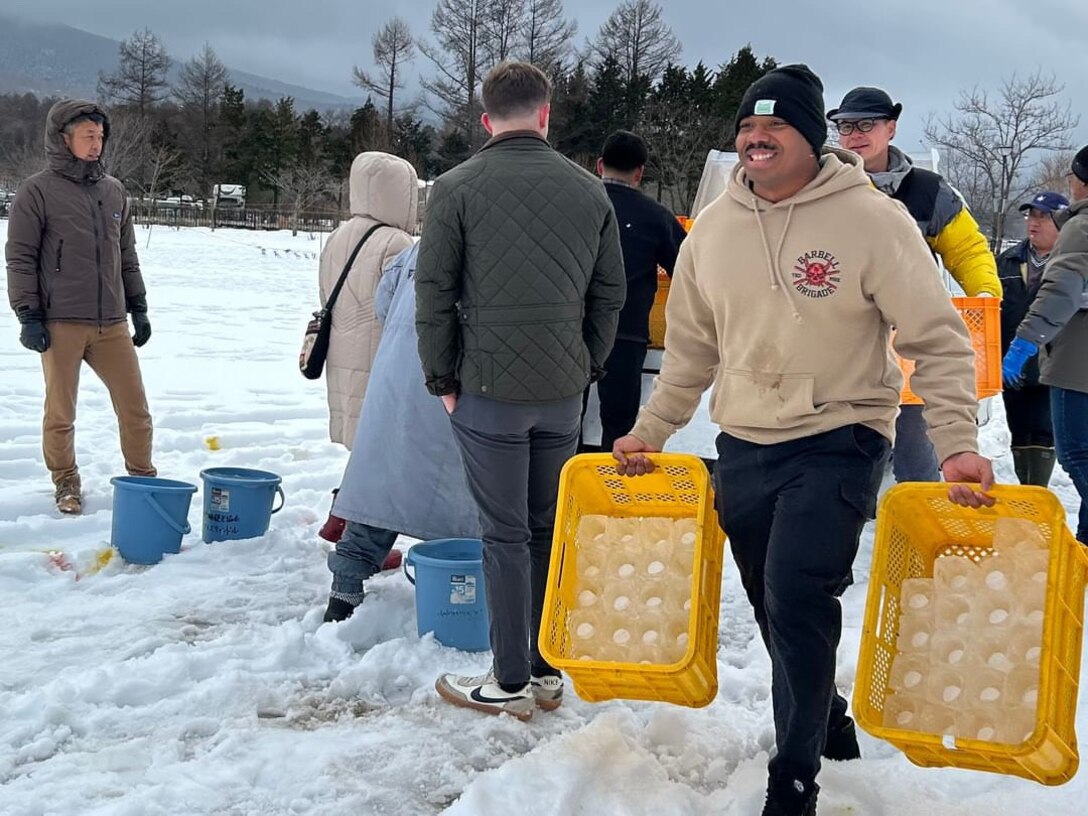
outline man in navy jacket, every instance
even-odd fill
[[[616,341],[604,367],[606,374],[597,384],[602,432],[600,445],[602,451],[611,451],[614,440],[628,433],[633,426],[641,403],[642,371],[649,341],[649,316],[657,289],[658,266],[671,276],[680,245],[686,234],[674,215],[665,207],[639,190],[649,152],[642,138],[632,132],[621,130],[609,136],[603,147],[597,168],[616,213],[627,283],[626,301],[620,314]]]

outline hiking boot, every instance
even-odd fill
[[[78,478],[71,478],[62,481],[57,486],[55,492],[55,500],[58,511],[67,515],[76,515],[82,513],[82,505],[81,484]]]
[[[762,816],[816,816],[816,805],[819,786],[814,782],[806,783],[799,779],[772,776],[768,784],[767,796]]]
[[[440,675],[435,684],[436,691],[442,698],[454,705],[473,709],[494,715],[506,713],[522,721],[529,721],[533,714],[534,696],[529,683],[514,691],[506,691],[498,683],[493,672],[476,677],[457,676],[450,674]]]
[[[561,705],[564,691],[564,683],[561,675],[533,675],[530,679],[530,687],[537,706],[546,711],[551,711],[556,709]]]
[[[833,729],[828,729],[826,740],[822,755],[826,759],[837,761],[847,761],[861,758],[860,750],[857,739],[855,724],[852,718],[848,716],[844,716]]]

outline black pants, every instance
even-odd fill
[[[490,637],[495,675],[501,684],[520,685],[528,682],[531,674],[542,675],[556,672],[539,654],[538,637],[548,576],[560,473],[565,462],[576,453],[579,433],[580,396],[549,403],[525,404],[504,402],[473,394],[461,394],[451,418],[453,432],[463,458],[469,488],[479,508],[483,545],[483,569],[490,624]]]
[[[836,654],[841,632],[841,608],[838,597],[852,581],[852,567],[865,521],[873,517],[881,476],[891,446],[883,436],[864,426],[852,425],[814,436],[771,445],[757,445],[722,433],[717,439],[718,461],[714,474],[719,516],[772,662],[772,693],[778,753],[770,762],[772,772],[781,771],[800,779],[815,779],[828,729],[846,714],[846,702],[834,687]]]
[[[641,404],[642,390],[642,371],[647,353],[647,342],[617,339],[605,364],[606,375],[596,384],[600,408],[601,431],[601,452],[611,452],[615,440],[629,433],[634,425]]]
[[[1054,436],[1051,412],[1050,387],[1042,385],[1031,385],[1016,389],[1007,389],[1002,392],[1002,397],[1006,410],[1007,423],[1011,436],[1011,447],[1054,447]]]

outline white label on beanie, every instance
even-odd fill
[[[761,100],[758,100],[755,104],[754,115],[772,115],[776,104],[776,100],[768,99]]]

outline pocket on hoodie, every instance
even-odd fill
[[[777,429],[794,424],[795,420],[819,413],[813,405],[814,377],[803,374],[775,374],[728,369],[723,369],[719,373],[716,393],[711,408],[712,418],[720,419],[724,424],[750,428]]]

